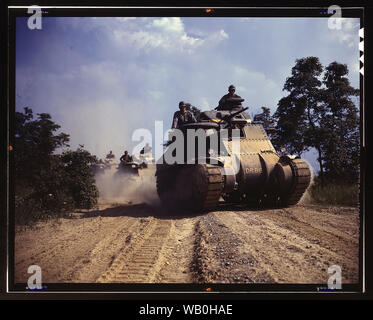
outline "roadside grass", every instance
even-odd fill
[[[311,202],[315,204],[333,205],[350,206],[358,206],[359,202],[359,184],[327,184],[323,186],[317,183],[315,183],[310,187],[308,191],[311,198]]]

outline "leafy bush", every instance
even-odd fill
[[[98,190],[96,186],[92,171],[92,166],[97,162],[97,158],[89,153],[88,151],[84,150],[82,145],[75,151],[67,151],[62,154],[61,159],[64,164],[66,175],[65,179],[67,188],[73,199],[75,207],[88,209],[93,207],[97,202],[98,194]]]
[[[34,120],[31,108],[25,108],[24,114],[16,112],[15,141],[14,152],[15,174],[15,224],[28,224],[38,220],[62,216],[75,208],[91,208],[97,203],[98,191],[96,187],[91,168],[97,158],[84,149],[82,145],[75,151],[68,150],[59,155],[52,153],[59,147],[68,146],[69,137],[66,133],[54,134],[61,127],[52,121],[49,114],[38,114],[38,119]]]

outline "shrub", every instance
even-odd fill
[[[64,164],[66,175],[65,179],[66,183],[66,187],[74,202],[75,207],[89,209],[93,207],[97,202],[98,194],[98,190],[96,186],[92,170],[92,166],[97,162],[97,158],[89,153],[88,151],[84,150],[82,145],[75,151],[66,151],[61,155],[61,159]]]

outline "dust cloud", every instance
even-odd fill
[[[152,205],[159,205],[159,200],[156,189],[155,166],[150,164],[148,168],[140,169],[138,176],[127,173],[120,172],[117,170],[117,166],[113,166],[101,173],[95,174],[96,185],[99,191],[99,203],[104,204],[133,204],[146,203]]]

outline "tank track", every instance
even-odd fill
[[[293,173],[293,177],[294,181],[288,194],[284,200],[284,204],[289,205],[296,205],[302,197],[304,193],[310,184],[311,176],[311,172],[307,163],[307,162],[301,159],[294,159],[289,162]]]
[[[195,211],[206,211],[214,209],[218,204],[223,187],[223,178],[220,167],[218,166],[207,164],[200,164],[198,165],[188,166],[176,168],[169,168],[157,173],[157,188],[158,194],[163,204],[172,208],[187,209]],[[182,181],[174,181],[180,178]],[[185,192],[179,189],[184,188]],[[189,188],[192,190],[187,190]]]
[[[217,207],[222,192],[223,186],[223,178],[220,167],[209,164],[205,164],[207,165],[202,165],[205,170],[206,176],[207,191],[205,190],[204,198],[202,202],[202,210],[206,211],[211,210]]]

